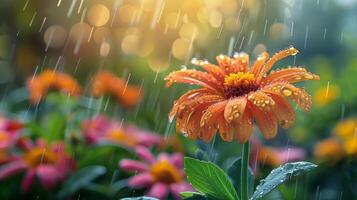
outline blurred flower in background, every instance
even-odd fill
[[[254,171],[260,166],[258,165],[267,165],[272,167],[276,167],[289,162],[298,161],[304,160],[306,157],[306,152],[304,149],[296,147],[278,147],[280,148],[268,146],[261,143],[258,138],[252,137],[251,141],[252,143],[252,148],[250,158],[250,165],[255,167],[254,168],[253,167]]]
[[[93,78],[91,89],[92,93],[94,97],[98,97],[109,94],[115,98],[118,102],[120,104],[129,108],[137,105],[140,101],[143,95],[143,91],[139,87],[128,85],[128,82],[115,76],[115,75],[109,72],[102,71],[95,74]]]
[[[351,117],[344,120],[338,123],[333,130],[334,136],[316,143],[314,153],[318,160],[327,162],[335,163],[340,160],[347,156],[357,156],[357,120],[355,117]]]
[[[62,143],[54,143],[50,145],[43,139],[38,139],[34,144],[30,139],[24,138],[19,145],[21,150],[18,154],[16,153],[9,155],[9,159],[7,163],[3,164],[0,168],[0,180],[3,180],[23,171],[26,172],[22,180],[21,186],[22,192],[28,192],[36,179],[38,179],[43,188],[49,189],[54,187],[59,183],[65,180],[71,172],[75,169],[75,165],[73,160],[66,154],[64,146],[66,146]]]
[[[82,127],[82,133],[86,140],[90,144],[94,144],[102,142],[108,142],[115,143],[129,147],[134,147],[138,145],[143,145],[149,147],[160,144],[161,137],[157,134],[147,131],[145,131],[133,125],[128,125],[114,121],[112,121],[103,116],[97,116],[92,119],[84,121]]]
[[[143,188],[148,189],[146,195],[162,199],[166,199],[169,194],[172,194],[176,199],[180,199],[180,192],[189,191],[193,191],[193,190],[190,184],[186,182],[185,177],[183,170],[183,155],[179,153],[175,153],[171,155],[165,153],[161,153],[156,157],[146,148],[142,146],[138,146],[136,149],[136,154],[142,161],[131,160],[129,159],[124,159],[120,161],[119,166],[122,169],[129,172],[138,172],[138,174],[133,176],[129,180],[129,186],[133,188]]]
[[[320,88],[315,92],[314,97],[314,102],[315,102],[317,106],[324,106],[332,102],[340,97],[340,89],[338,85],[330,85],[330,84],[328,85]]]
[[[23,127],[23,124],[20,122],[16,120],[6,118],[6,117],[0,115],[0,151],[5,150],[15,144],[17,140],[20,136],[20,132]]]
[[[68,94],[69,95],[79,95],[81,92],[81,88],[75,79],[71,76],[67,74],[61,72],[49,70],[45,70],[38,75],[35,75],[35,76],[28,79],[27,84],[28,89],[30,93],[30,100],[32,104],[38,103],[45,97],[49,90],[54,89]]]

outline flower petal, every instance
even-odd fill
[[[258,91],[250,93],[248,96],[248,99],[251,104],[255,107],[259,108],[259,109],[264,111],[268,111],[272,110],[275,106],[275,101],[269,96],[264,92],[258,90]]]
[[[288,128],[292,126],[295,122],[295,112],[293,108],[289,103],[283,96],[274,94],[270,94],[270,95],[275,102],[275,106],[273,107],[273,111],[278,121],[280,126],[284,128]]]
[[[193,69],[186,69],[188,70],[183,70],[171,72],[168,76],[165,77],[166,82],[166,86],[169,87],[174,83],[178,82],[183,83],[193,84],[197,85],[210,89],[214,91],[222,91],[222,82],[217,81],[211,74]]]
[[[249,63],[249,55],[247,53],[241,52],[240,53],[236,53],[234,56],[234,59],[232,61],[232,65],[240,72],[246,72],[248,71]]]
[[[277,120],[273,112],[271,111],[264,111],[254,106],[252,106],[252,113],[259,128],[261,132],[266,139],[270,139],[275,137],[277,133]]]
[[[129,179],[129,183],[128,183],[130,187],[135,188],[142,188],[147,187],[153,184],[154,180],[151,174],[149,173],[139,173],[139,174],[134,176]]]
[[[168,195],[169,189],[168,185],[167,185],[163,183],[155,183],[151,188],[149,192],[148,191],[147,195],[153,197],[160,199],[166,199],[165,197]]]
[[[161,136],[160,135],[150,131],[144,130],[134,125],[130,124],[125,127],[125,132],[130,133],[137,139],[139,144],[143,145],[148,147],[154,145],[159,144],[161,140]]]
[[[228,102],[229,101],[225,100],[213,104],[206,109],[200,121],[200,125],[201,127],[213,125],[211,124],[216,123],[218,122],[216,121],[218,117],[224,114],[224,111],[226,106]]]
[[[213,104],[207,108],[201,118],[200,123],[201,130],[200,130],[204,136],[205,137],[203,137],[205,141],[210,141],[214,135],[216,133],[219,126],[219,122],[218,119],[224,115],[224,111],[228,101],[226,100]],[[227,141],[231,141],[233,138],[231,132],[220,132],[220,134],[223,140]]]
[[[10,162],[1,166],[0,171],[0,180],[2,180],[11,176],[18,173],[26,168],[27,166],[25,162],[21,160],[17,160],[17,161]]]
[[[174,117],[175,117],[179,109],[182,104],[183,103],[187,101],[191,100],[194,98],[200,97],[200,96],[212,94],[212,92],[211,92],[205,88],[202,88],[198,89],[192,90],[188,92],[187,92],[178,99],[174,104],[174,105],[171,110],[169,114],[169,118],[170,122],[172,122]]]
[[[137,146],[135,149],[135,151],[138,156],[138,157],[147,162],[151,164],[155,162],[156,160],[152,153],[150,152],[148,148],[141,146]]]
[[[220,68],[225,71],[225,74],[235,73],[238,72],[238,68],[237,70],[232,64],[232,59],[228,56],[221,54],[216,57],[216,59]]]
[[[21,183],[21,188],[22,192],[26,193],[27,192],[31,189],[30,188],[34,181],[36,173],[35,174],[35,170],[31,169],[29,170],[28,170],[26,174]]]
[[[259,82],[260,80],[263,76],[266,73],[271,69],[276,62],[282,59],[283,59],[288,56],[293,55],[295,55],[300,52],[292,46],[288,48],[280,51],[279,52],[274,54],[266,63],[261,70],[256,78],[257,78]]]
[[[292,83],[309,80],[319,80],[319,76],[307,71],[305,68],[301,67],[292,67],[294,68],[283,69],[272,72],[266,77],[262,78],[262,82],[267,83],[269,83],[277,81],[285,81],[291,83]]]
[[[42,187],[47,188],[52,188],[58,183],[59,179],[58,172],[54,166],[46,165],[41,165],[37,167],[36,172],[42,186]]]
[[[180,183],[175,183],[170,185],[170,189],[172,194],[176,200],[180,200],[181,198],[180,194],[181,192],[190,191],[194,191],[194,190],[191,185],[186,182],[182,182]]]
[[[246,109],[241,119],[238,123],[235,123],[235,129],[236,133],[235,136],[238,142],[243,144],[244,143],[249,140],[250,137],[253,131],[253,117],[249,109]]]
[[[173,154],[172,154],[170,158],[170,162],[176,167],[180,169],[181,167],[182,169],[183,163],[183,155],[180,153],[175,153]]]
[[[254,74],[255,77],[258,77],[258,74],[261,72],[265,62],[269,57],[269,54],[265,51],[261,53],[257,58],[250,70],[250,72]]]
[[[312,99],[311,95],[306,92],[303,88],[299,88],[294,86],[290,84],[288,84],[281,88],[281,94],[292,99],[301,109],[307,112],[310,111],[312,104]]]
[[[216,79],[216,80],[220,81],[224,81],[225,74],[224,70],[223,70],[219,67],[206,61],[200,60],[193,60],[192,63],[203,68],[204,69],[209,73],[213,75]]]
[[[297,148],[285,148],[281,149],[277,149],[277,151],[278,157],[282,164],[289,162],[295,161],[299,161],[304,159],[306,155],[306,152],[303,150],[305,149]]]
[[[225,135],[228,135],[228,137],[232,137],[230,135],[234,136],[233,135],[232,129],[230,125],[225,119],[223,115],[221,116],[217,119],[219,126],[219,131],[220,135],[222,138],[226,138],[227,136]]]
[[[212,138],[214,134],[216,127],[212,126],[211,127],[210,129],[205,132],[204,133],[200,126],[200,121],[204,112],[209,106],[213,104],[214,103],[207,102],[202,104],[201,104],[195,108],[195,109],[187,118],[185,124],[186,124],[185,129],[186,130],[189,137],[192,138],[197,138],[197,137],[202,139],[206,142],[210,141]]]
[[[274,83],[264,86],[261,90],[268,93],[280,95],[290,98],[303,110],[307,112],[311,109],[312,101],[312,97],[302,88],[295,87],[295,86],[286,82],[274,82]]]
[[[119,164],[119,167],[124,170],[127,171],[131,171],[135,172],[136,171],[141,172],[146,171],[148,170],[148,166],[145,164],[141,162],[133,160],[127,159],[122,159]]]
[[[229,100],[225,108],[224,112],[224,116],[227,122],[230,123],[237,120],[239,121],[243,114],[246,107],[247,99],[247,97],[246,96],[242,96],[240,97],[236,97]]]
[[[198,118],[198,120],[197,125],[199,129],[199,123],[203,113],[203,110],[214,103],[222,100],[224,99],[220,96],[216,95],[205,95],[182,103],[182,105],[179,109],[177,115],[176,126],[176,130],[183,133],[188,133],[187,127],[188,123],[191,119],[195,119]],[[198,108],[201,108],[201,113],[196,112],[196,113],[195,117],[191,118],[191,117],[196,110],[198,110]],[[193,134],[195,135],[188,135],[194,139],[194,136],[198,134]]]

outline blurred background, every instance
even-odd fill
[[[306,159],[321,164],[319,168],[308,175],[298,178],[270,195],[266,199],[357,199],[357,157],[357,89],[357,1],[351,0],[145,0],[0,0],[0,110],[2,114],[30,123],[48,127],[52,119],[61,121],[61,116],[65,118],[65,126],[56,129],[63,131],[65,140],[72,142],[77,133],[80,119],[87,118],[101,114],[105,115],[125,123],[133,123],[140,127],[160,134],[166,138],[175,137],[185,155],[195,155],[196,148],[218,152],[210,159],[222,166],[227,165],[226,160],[240,153],[240,146],[236,143],[225,144],[218,137],[210,144],[194,143],[175,133],[175,126],[168,122],[167,115],[175,99],[193,86],[176,86],[166,89],[163,78],[170,72],[181,68],[192,67],[191,60],[197,58],[215,63],[215,55],[226,54],[231,56],[236,52],[248,52],[251,60],[265,50],[272,54],[291,45],[297,48],[300,53],[277,64],[277,67],[304,66],[321,77],[321,81],[310,83],[305,86],[313,95],[314,105],[311,113],[299,113],[296,125],[288,131],[281,130],[278,138],[264,143],[272,147],[287,147],[294,146],[302,148],[306,153]],[[29,80],[47,69],[64,72],[74,77],[82,87],[82,93],[77,100],[68,100],[67,96],[50,94],[46,100],[38,104],[29,103],[29,92],[25,85]],[[129,108],[107,97],[95,98],[90,87],[93,77],[99,71],[108,71],[122,80],[126,86],[131,85],[138,87],[143,100]],[[257,176],[264,177],[272,166],[263,163]],[[118,192],[117,196],[122,197],[130,192]],[[10,197],[10,189],[1,196]],[[93,163],[102,164],[109,161],[99,160]],[[116,163],[121,157],[117,157],[112,163]],[[98,191],[90,191],[100,196]],[[34,191],[34,198],[39,192]]]

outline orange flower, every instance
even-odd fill
[[[340,160],[344,157],[345,153],[343,146],[338,140],[333,138],[329,138],[321,141],[315,145],[314,151],[314,155],[318,158],[317,159],[323,162],[324,161],[328,161],[332,163],[335,163]]]
[[[92,84],[92,94],[96,97],[103,96],[101,95],[109,94],[117,98],[118,102],[123,105],[128,107],[132,107],[138,104],[142,97],[141,91],[139,87],[127,85],[126,81],[123,80],[119,78],[108,72],[102,71],[103,72],[99,72],[94,76]]]
[[[355,137],[356,138],[351,138],[351,139],[344,142],[344,148],[345,150],[347,155],[356,156],[357,156],[357,138]]]
[[[268,61],[269,55],[265,51],[258,57],[252,66],[249,66],[249,56],[245,53],[240,53],[231,58],[224,55],[220,55],[216,57],[219,67],[206,61],[194,60],[192,63],[206,70],[206,72],[190,69],[185,69],[170,73],[165,79],[169,88],[174,82],[185,83],[202,86],[202,88],[189,91],[180,97],[175,103],[169,115],[171,122],[176,115],[176,129],[193,139],[200,138],[207,142],[211,140],[215,133],[219,130],[220,136],[226,141],[232,141],[235,137],[241,144],[249,139],[253,129],[253,119],[266,139],[276,137],[278,122],[284,129],[289,127],[295,122],[295,115],[294,110],[289,103],[287,98],[295,101],[300,108],[306,111],[310,109],[312,102],[311,97],[303,88],[295,87],[292,83],[308,80],[319,80],[319,76],[313,74],[301,67],[296,67],[274,71],[267,75],[267,73],[277,61],[282,59],[290,55],[295,55],[299,52],[295,48],[291,47],[275,54]]]
[[[353,117],[346,119],[338,123],[337,124],[334,128],[333,133],[337,136],[344,140],[349,140],[355,138],[357,133],[357,118]]]
[[[340,89],[338,85],[329,85],[331,86],[322,87],[317,90],[314,96],[315,103],[319,106],[324,106],[334,101],[340,97]]]
[[[70,95],[79,95],[81,92],[81,88],[75,79],[69,75],[61,72],[58,72],[50,70],[46,70],[44,71],[38,75],[28,79],[27,84],[28,89],[30,93],[30,99],[31,103],[38,103],[47,94],[48,90],[53,89],[55,89],[59,91],[67,93]]]

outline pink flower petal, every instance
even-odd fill
[[[131,171],[135,172],[136,171],[141,172],[146,171],[148,170],[148,166],[145,164],[141,162],[133,160],[128,159],[124,159],[120,161],[119,166],[122,169],[126,171]]]
[[[133,134],[139,142],[140,144],[148,147],[149,146],[160,144],[161,138],[159,135],[149,131],[143,130],[133,125],[129,125],[125,127],[125,132]]]
[[[136,175],[131,178],[130,178],[129,182],[129,186],[133,188],[143,188],[151,185],[153,182],[154,181],[153,178],[150,173],[141,173],[137,175]]]
[[[22,192],[26,193],[27,192],[28,192],[34,180],[35,176],[35,170],[31,169],[29,170],[28,170],[26,174],[21,183],[21,188]]]
[[[59,180],[59,176],[57,171],[55,167],[54,166],[46,165],[42,165],[38,167],[37,166],[36,172],[41,184],[44,188],[51,188],[55,186]]]
[[[25,162],[18,160],[19,161],[14,161],[9,163],[2,166],[1,165],[0,172],[0,180],[3,179],[4,179],[17,173],[23,170],[27,167]]]
[[[157,158],[157,160],[165,160],[170,161],[170,155],[168,153],[164,152],[162,153],[160,153]]]
[[[153,185],[150,190],[147,194],[147,196],[154,197],[160,199],[166,199],[165,197],[168,195],[169,189],[168,185],[167,185],[163,183],[157,183]]]
[[[172,194],[175,198],[176,199],[181,199],[180,193],[182,192],[189,191],[195,191],[192,187],[191,185],[186,182],[180,182],[182,183],[178,183],[172,184],[170,185],[170,189],[172,193]]]
[[[46,148],[47,146],[47,141],[41,138],[40,138],[36,140],[36,144],[38,148],[39,147]]]
[[[65,179],[69,173],[70,173],[76,169],[76,164],[74,160],[68,157],[66,156],[68,155],[61,155],[61,156],[55,167],[58,175],[61,180]]]
[[[23,150],[27,151],[33,148],[34,148],[34,144],[33,143],[30,139],[26,138],[20,138],[18,142],[16,143],[17,147],[21,148]]]
[[[180,153],[175,153],[171,155],[170,160],[171,163],[178,168],[182,168],[183,164],[183,155]]]
[[[305,158],[306,154],[304,150],[299,148],[285,148],[283,149],[278,149],[277,151],[278,153],[278,157],[282,164],[292,161],[296,161],[303,160]]]
[[[147,162],[151,164],[154,163],[155,163],[156,159],[155,158],[152,154],[147,148],[142,146],[139,146],[135,148],[136,153],[138,156],[138,157]]]
[[[13,140],[11,138],[1,141],[0,142],[0,150],[5,150],[10,147],[13,143]],[[0,134],[4,134],[5,133],[0,133]]]

